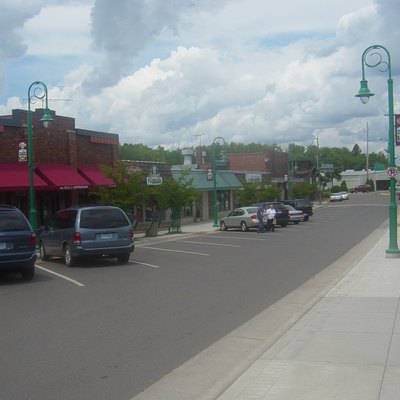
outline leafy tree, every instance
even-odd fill
[[[293,192],[294,198],[302,198],[313,199],[316,197],[318,188],[317,189],[317,184],[313,183],[314,184],[311,184],[307,182],[300,182],[302,183],[297,183],[293,185]]]
[[[242,185],[242,190],[239,190],[235,191],[236,196],[238,203],[239,206],[247,206],[247,205],[255,203],[260,202],[260,182],[258,181],[252,181],[250,182],[243,182]]]
[[[280,190],[277,184],[273,184],[265,186],[263,190],[261,191],[262,201],[275,201],[279,198],[280,194]]]
[[[99,202],[106,204],[112,204],[118,206],[128,212],[132,212],[135,205],[141,205],[148,194],[148,192],[144,184],[145,178],[143,173],[139,173],[129,174],[127,173],[123,164],[119,164],[115,169],[105,166],[102,167],[103,172],[114,181],[116,187],[98,187],[90,191],[90,194],[95,196]]]
[[[353,147],[352,151],[351,152],[354,156],[358,156],[361,155],[362,152],[360,146],[357,144],[356,143]]]
[[[177,180],[171,179],[165,180],[161,185],[157,187],[157,191],[155,194],[159,207],[172,210],[172,216],[173,224],[170,232],[181,232],[181,223],[180,216],[181,210],[185,205],[190,204],[199,196],[199,193],[192,184],[192,179],[188,179],[186,171],[182,171],[182,175]]]

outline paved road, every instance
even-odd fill
[[[0,399],[21,400],[129,399],[187,360],[266,308],[326,267],[365,237],[385,220],[388,214],[388,199],[384,194],[354,194],[349,201],[332,204],[316,211],[310,222],[278,229],[273,233],[259,235],[255,232],[229,231],[191,237],[176,235],[176,240],[148,245],[142,240],[128,266],[119,266],[112,262],[105,260],[69,270],[59,262],[40,262],[37,277],[33,283],[22,283],[12,277],[0,278],[2,363],[3,367],[0,379]]]

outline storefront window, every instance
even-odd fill
[[[217,205],[218,211],[228,211],[230,208],[229,199],[230,201],[229,191],[227,190],[225,191],[217,191]]]

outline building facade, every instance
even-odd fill
[[[119,146],[119,135],[76,128],[74,118],[59,116],[51,110],[53,120],[49,128],[44,128],[40,121],[43,115],[43,109],[36,109],[32,114],[32,147],[34,166],[34,180],[35,204],[39,224],[43,223],[47,216],[62,208],[75,204],[90,202],[90,189],[101,185],[112,186],[114,182],[105,176],[101,169],[102,165],[113,167],[118,162]],[[17,205],[27,216],[29,211],[29,188],[27,111],[17,109],[12,111],[11,115],[0,116],[0,203]]]

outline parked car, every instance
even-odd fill
[[[295,209],[295,208],[290,205],[285,204],[285,206],[288,210],[289,212],[289,216],[290,222],[294,222],[292,223],[297,224],[300,222],[304,220],[304,213],[300,210]]]
[[[24,280],[32,280],[35,272],[36,250],[36,236],[29,222],[23,213],[17,208],[13,206],[2,205],[0,208],[0,271],[9,272],[16,272],[21,274]]]
[[[348,200],[349,198],[349,193],[345,191],[340,191],[342,192],[337,193],[341,195],[343,201],[344,200]]]
[[[312,204],[310,200],[306,199],[294,199],[292,200],[284,200],[283,203],[287,205],[290,205],[296,209],[302,211],[304,214],[304,221],[308,221],[309,219],[313,214]]]
[[[365,193],[370,191],[371,190],[371,186],[368,184],[364,184],[356,186],[355,187],[350,189],[350,192],[356,192],[354,193],[361,192]]]
[[[257,207],[252,206],[250,207],[243,207],[237,208],[232,211],[226,216],[220,219],[220,229],[224,231],[228,230],[229,228],[233,228],[240,229],[244,232],[252,228],[258,228],[259,224],[259,220],[257,218]]]
[[[340,193],[338,192],[336,193],[331,193],[330,196],[330,202],[338,201],[342,201],[343,199]]]
[[[58,211],[45,226],[40,228],[40,255],[43,260],[47,260],[51,257],[63,257],[66,266],[73,266],[80,258],[89,256],[94,257],[105,256],[115,258],[121,263],[128,263],[130,253],[134,251],[133,229],[130,220],[124,211],[118,207],[105,205],[84,205],[72,207]]]
[[[250,207],[258,207],[264,205],[262,204],[267,204],[267,206],[271,204],[273,204],[274,207],[277,213],[276,218],[276,225],[278,225],[282,227],[286,227],[288,224],[290,220],[289,216],[289,212],[286,208],[284,204],[281,202],[265,202],[263,203],[256,203],[251,205]]]

